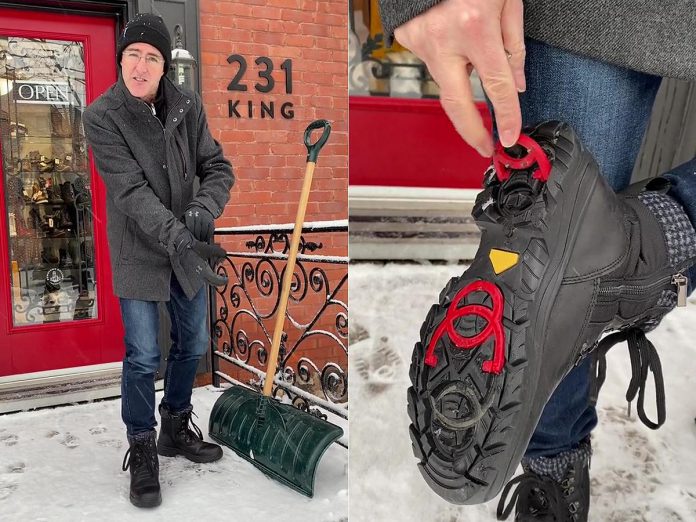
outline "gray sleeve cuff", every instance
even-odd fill
[[[442,0],[379,0],[380,13],[385,39],[385,44],[388,48],[392,45],[394,37],[394,30],[401,25],[416,17],[440,2]]]

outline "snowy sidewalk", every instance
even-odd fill
[[[93,520],[121,522],[125,520],[183,522],[202,520],[282,520],[288,522],[346,522],[348,514],[347,471],[348,451],[334,444],[328,449],[318,466],[314,498],[310,499],[272,480],[225,447],[223,460],[210,464],[196,464],[181,457],[173,458],[160,457],[160,479],[163,501],[161,506],[150,511],[133,507],[129,501],[129,472],[120,470],[127,447],[124,428],[120,418],[120,399],[0,416],[0,522],[46,521],[51,522],[71,522]],[[208,415],[221,390],[210,387],[195,388],[192,402],[199,419],[194,418],[208,441],[207,430]]]
[[[463,266],[429,266],[394,264],[389,265],[351,264],[349,273],[351,334],[359,324],[370,337],[349,348],[351,428],[350,479],[350,522],[475,522],[494,521],[497,498],[483,506],[452,506],[431,491],[418,472],[408,433],[408,417],[406,413],[406,394],[411,353],[424,317],[448,279],[463,272]],[[667,404],[667,421],[659,431],[651,431],[634,416],[627,419],[625,394],[630,378],[630,362],[625,344],[615,346],[608,356],[608,375],[599,400],[600,423],[593,435],[591,522],[692,522],[696,519],[696,377],[696,301],[692,296],[689,307],[674,310],[649,337],[660,353],[664,372]],[[650,379],[646,394],[646,413],[654,419],[654,388]]]

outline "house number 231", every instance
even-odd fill
[[[258,81],[254,85],[255,90],[262,93],[270,93],[274,88],[276,82],[272,75],[274,68],[273,62],[269,57],[263,56],[255,58],[254,63],[259,67],[258,74]],[[227,59],[228,64],[238,64],[238,70],[228,85],[227,90],[232,91],[247,91],[248,87],[241,83],[247,71],[247,61],[244,56],[237,54],[232,54]],[[280,69],[283,71],[285,79],[285,94],[292,94],[292,63],[291,59],[286,59],[280,65]]]

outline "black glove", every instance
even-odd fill
[[[215,273],[208,262],[212,262],[213,266],[226,257],[226,252],[217,244],[210,245],[196,240],[189,231],[185,229],[175,242],[175,251],[171,256],[172,266],[178,281],[184,292],[189,299],[193,298],[205,283],[215,286],[225,286],[228,280],[226,276]]]
[[[211,240],[214,230],[214,216],[204,207],[200,203],[193,201],[186,209],[184,215],[184,221],[186,226],[192,233],[197,240],[207,243]]]

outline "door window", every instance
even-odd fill
[[[12,313],[13,325],[19,326],[90,319],[97,317],[92,202],[88,157],[81,116],[86,106],[84,46],[79,42],[0,36],[0,144],[8,228]]]

